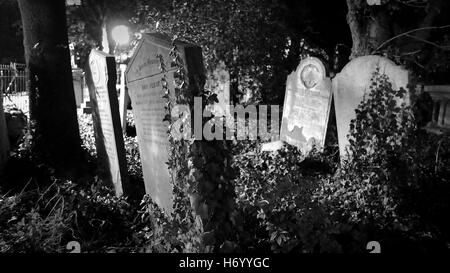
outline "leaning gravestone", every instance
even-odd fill
[[[101,168],[104,172],[102,175],[113,183],[117,197],[129,191],[129,187],[126,164],[126,159],[123,136],[122,132],[121,125],[116,87],[116,77],[115,58],[112,56],[97,50],[92,50],[89,56],[89,64],[87,68],[86,79],[90,94],[90,98],[93,105],[93,113],[94,127],[96,139],[97,154]]]
[[[0,92],[0,175],[8,157],[9,144],[7,130],[6,122],[4,113],[3,108],[3,94],[1,89]]]
[[[371,55],[357,58],[348,63],[343,69],[333,80],[333,91],[335,106],[338,135],[338,139],[341,159],[347,156],[349,141],[347,137],[350,131],[350,123],[352,119],[356,118],[356,114],[355,110],[362,101],[365,95],[369,93],[372,76],[378,67],[381,73],[388,76],[394,90],[402,88],[406,89],[408,82],[408,71],[397,65],[385,57]],[[404,102],[409,103],[409,95]]]
[[[315,147],[319,150],[323,148],[325,140],[332,97],[331,88],[331,81],[326,75],[326,70],[322,62],[317,58],[310,57],[301,61],[296,70],[288,76],[287,80],[282,122],[280,134],[280,140],[284,141],[299,148],[305,156]]]
[[[126,78],[135,121],[146,191],[159,206],[169,213],[173,211],[173,182],[167,165],[169,150],[169,143],[167,135],[168,123],[163,121],[166,114],[164,107],[166,103],[164,96],[162,83],[163,75],[160,68],[161,64],[158,55],[162,56],[166,67],[168,88],[173,92],[174,72],[176,68],[172,66],[170,54],[172,46],[171,39],[164,35],[154,33],[150,34],[144,34],[126,71]],[[190,81],[195,77],[203,75],[203,68],[202,55],[200,47],[178,41],[176,44],[185,65]]]

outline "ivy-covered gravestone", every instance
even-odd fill
[[[126,163],[126,159],[124,143],[119,112],[118,98],[116,88],[116,73],[115,60],[114,56],[105,53],[97,50],[92,50],[89,56],[89,62],[87,68],[86,79],[90,94],[90,99],[93,106],[93,117],[97,151],[97,155],[102,172],[101,175],[105,179],[111,181],[114,187],[117,196],[130,192]]]
[[[409,72],[400,66],[398,66],[390,60],[384,57],[372,55],[370,56],[365,56],[354,59],[344,67],[340,73],[333,79],[333,94],[334,98],[340,155],[342,159],[347,156],[349,141],[347,136],[350,132],[350,126],[351,120],[356,118],[356,110],[365,97],[370,91],[371,80],[375,71],[378,69],[380,74],[385,74],[389,79],[394,90],[398,90],[402,88],[406,89],[408,84],[409,76]],[[404,102],[409,105],[409,96],[406,96],[406,99],[400,103]]]
[[[168,166],[170,147],[168,136],[169,121],[166,117],[167,113],[168,95],[173,98],[174,94],[165,94],[164,87],[174,92],[174,73],[177,69],[170,54],[173,45],[171,39],[164,35],[156,33],[144,34],[126,71],[126,78],[134,115],[145,184],[146,191],[159,206],[169,213],[173,211],[173,175]],[[192,83],[195,77],[204,77],[204,73],[201,48],[178,40],[175,44],[180,52],[181,61],[185,66],[189,79]],[[162,64],[167,72],[163,73]]]
[[[8,157],[9,145],[7,130],[6,122],[4,114],[3,105],[3,94],[1,89],[0,92],[0,175]]]
[[[280,134],[280,140],[284,141],[299,148],[305,156],[315,147],[318,151],[323,148],[326,134],[332,98],[331,87],[331,80],[327,77],[325,67],[321,61],[317,58],[310,57],[301,61],[299,65],[295,71],[289,75],[287,80],[282,122]]]

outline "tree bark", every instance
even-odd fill
[[[350,59],[356,58],[357,57],[371,54],[378,46],[392,36],[391,24],[391,20],[384,6],[377,6],[373,7],[368,5],[366,0],[347,0],[348,12],[347,17],[347,21],[349,25],[353,41],[352,52]]]
[[[427,27],[431,27],[440,13],[444,5],[444,0],[429,0],[426,10],[426,15],[421,19],[417,25],[412,26],[408,29],[403,29],[395,28],[395,18],[389,15],[387,4],[382,4],[378,6],[369,6],[366,0],[347,0],[347,5],[348,9],[347,20],[351,33],[353,42],[352,53],[349,59],[371,54],[377,50],[382,45],[386,45],[385,42],[396,35],[401,34],[401,31],[408,31],[416,28],[427,28],[411,34],[415,37],[401,37],[395,40],[398,48],[405,52],[412,52],[420,49],[426,44],[422,41],[429,39],[432,31]]]
[[[25,58],[29,72],[30,110],[33,132],[33,153],[56,170],[58,176],[75,177],[80,169],[82,152],[77,117],[68,43],[65,2],[64,0],[18,0],[22,19],[24,39]]]

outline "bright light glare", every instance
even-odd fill
[[[120,45],[124,45],[129,43],[130,37],[129,31],[127,26],[121,25],[114,27],[111,32],[112,37],[115,42]]]

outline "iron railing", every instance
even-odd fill
[[[9,64],[0,64],[0,88],[2,92],[3,96],[3,104],[4,108],[11,107],[17,108],[23,112],[28,115],[29,113],[29,92],[27,89],[27,83],[28,75],[25,64],[11,63]]]

